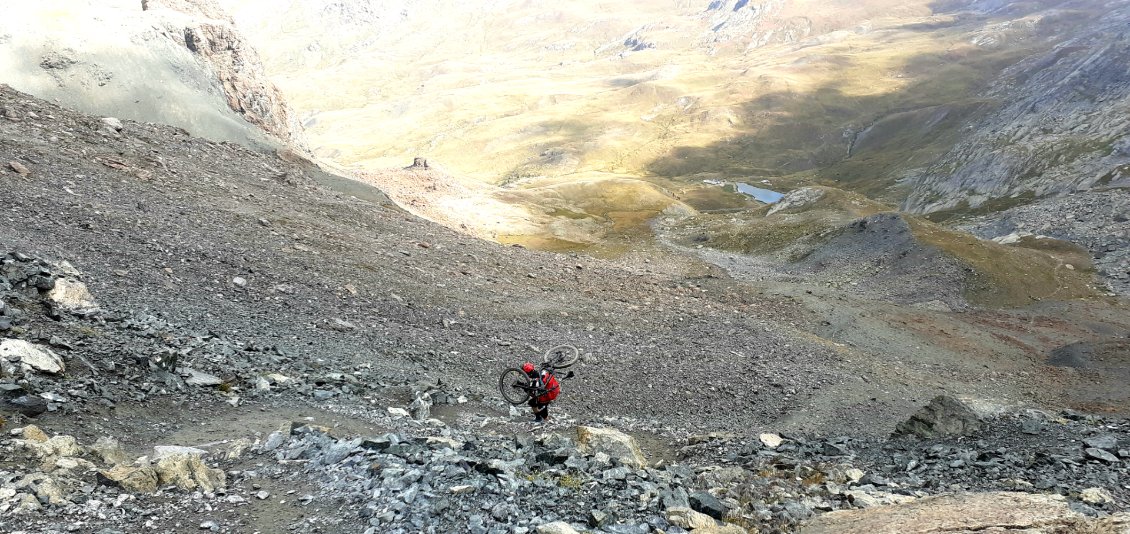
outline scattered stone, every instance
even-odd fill
[[[15,429],[19,432],[14,431],[13,434],[21,436],[24,439],[32,442],[43,443],[47,442],[50,438],[40,428],[34,425],[29,425],[21,429]]]
[[[10,169],[18,174],[25,176],[31,172],[27,167],[18,161],[13,160],[8,162]]]
[[[202,456],[208,453],[207,451],[202,449],[192,447],[180,446],[154,446],[152,460],[156,461],[168,457],[178,455],[185,455]]]
[[[258,491],[255,495],[257,499],[261,500],[265,500],[270,497],[270,492],[265,490],[260,490],[262,491]]]
[[[281,431],[275,431],[268,435],[268,436],[261,449],[266,452],[276,450],[286,439],[286,434]]]
[[[777,434],[773,433],[763,433],[759,435],[759,439],[762,444],[771,449],[775,449],[781,445],[784,441],[782,437]]]
[[[0,405],[4,406],[6,409],[14,411],[28,417],[36,417],[48,411],[48,404],[46,400],[40,397],[31,395],[23,395],[9,399],[4,399]]]
[[[208,387],[221,385],[224,381],[220,378],[214,375],[188,368],[181,368],[181,375],[185,377],[185,384],[197,386],[203,386]]]
[[[32,452],[37,458],[44,459],[55,457],[62,457],[79,456],[84,452],[84,448],[79,445],[77,441],[73,436],[63,435],[57,435],[45,441],[19,440],[15,440],[17,445],[21,445],[26,449]]]
[[[588,525],[593,528],[598,528],[603,526],[611,521],[612,517],[611,515],[603,511],[593,510],[589,512],[587,521]]]
[[[536,530],[537,534],[580,534],[577,530],[567,523],[562,521],[557,521],[550,523],[544,524],[537,526]]]
[[[232,279],[232,284],[237,287],[241,288],[245,288],[249,284],[245,278],[237,276]]]
[[[101,119],[102,124],[114,130],[119,132],[123,130],[124,126],[123,122],[121,120],[114,117],[105,117]]]

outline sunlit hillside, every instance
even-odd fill
[[[843,188],[896,204],[911,196],[904,180],[923,173],[967,134],[970,121],[1000,108],[1002,95],[989,96],[987,89],[1006,67],[1057,44],[1066,30],[1083,25],[1101,11],[1095,3],[1082,2],[788,1],[567,2],[513,1],[397,1],[239,2],[223,1],[262,53],[268,72],[303,118],[316,155],[350,169],[368,171],[405,165],[423,156],[449,176],[495,199],[497,192],[481,185],[539,189],[551,182],[635,178],[656,184],[693,208],[740,207],[744,202],[702,181],[747,182],[766,180],[777,190],[818,183]],[[524,195],[515,209],[540,228],[554,210],[539,203],[536,195]],[[434,219],[452,217],[425,195],[409,208]],[[501,222],[468,215],[459,222],[486,236]],[[419,185],[377,182],[385,188],[411,190]],[[615,223],[594,213],[605,229]]]

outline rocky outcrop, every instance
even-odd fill
[[[301,125],[290,109],[280,91],[267,78],[258,54],[236,29],[234,20],[213,0],[144,0],[141,7],[147,11],[167,10],[190,15],[188,19],[178,19],[184,27],[178,32],[171,32],[170,37],[210,65],[222,87],[228,106],[249,122],[294,146],[305,149],[306,144]]]
[[[876,534],[1007,532],[1021,531],[1034,534],[1060,532],[1126,532],[1128,517],[1116,517],[1094,520],[1072,510],[1064,498],[1059,496],[1004,492],[980,494],[946,495],[917,500],[911,503],[860,510],[845,510],[824,514],[806,524],[800,531],[804,534]]]

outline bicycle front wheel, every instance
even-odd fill
[[[499,380],[499,390],[504,400],[514,405],[518,405],[527,402],[530,396],[529,389],[530,385],[530,381],[526,374],[519,369],[515,368],[509,368],[502,373]]]
[[[559,345],[548,350],[545,354],[544,360],[548,365],[558,369],[562,368],[566,368],[575,364],[579,360],[580,354],[579,350],[575,347],[570,345]]]

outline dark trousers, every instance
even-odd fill
[[[548,419],[549,415],[548,409],[549,403],[543,404],[539,403],[536,399],[531,399],[529,402],[529,406],[533,409],[535,416],[535,421],[543,421]]]

